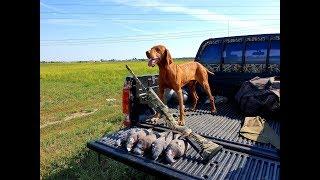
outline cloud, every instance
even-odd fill
[[[65,12],[59,9],[52,6],[50,6],[42,2],[40,2],[40,5],[46,8],[54,11],[60,13],[65,13]]]
[[[43,24],[48,24],[61,25],[78,26],[88,27],[92,27],[96,26],[96,22],[98,21],[92,20],[85,20],[77,19],[73,19],[69,18],[71,19],[51,19],[41,20],[40,22]]]
[[[112,20],[112,22],[121,26],[132,31],[146,33],[147,31],[134,27],[126,25],[126,24],[121,23],[116,20]]]
[[[229,24],[230,27],[239,28],[244,28],[249,26],[252,27],[257,27],[257,31],[258,30],[263,33],[266,32],[273,32],[278,31],[278,28],[264,28],[262,24],[258,23],[255,21],[246,20],[246,21],[240,19],[210,11],[208,9],[196,8],[185,7],[181,5],[169,3],[161,2],[157,0],[138,0],[134,2],[135,3],[125,0],[115,0],[114,2],[125,5],[129,6],[140,7],[151,8],[156,9],[163,12],[177,13],[184,14],[188,15],[200,20],[224,24],[227,25]]]
[[[81,17],[76,15],[70,15],[74,17],[75,18],[60,19],[56,18],[50,19],[41,19],[40,23],[45,24],[63,25],[74,26],[92,27],[96,26],[97,21],[95,20],[88,20],[74,19],[77,17]],[[64,11],[60,9],[54,7],[50,5],[50,6],[42,2],[40,2],[40,5],[48,9],[52,10],[57,13],[69,13],[66,11]]]

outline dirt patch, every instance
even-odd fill
[[[87,116],[96,112],[99,109],[95,109],[91,111],[85,110],[83,110],[79,112],[75,112],[68,116],[63,119],[64,120],[58,121],[50,122],[40,126],[40,130],[41,129],[48,126],[64,122],[68,121],[72,119],[80,117]]]
[[[106,99],[107,102],[115,102],[117,100],[113,98],[110,99]]]

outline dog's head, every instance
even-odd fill
[[[169,50],[167,50],[165,46],[161,45],[159,45],[152,47],[150,50],[146,51],[146,55],[148,59],[148,66],[153,67],[157,64],[159,66],[163,66],[168,65],[172,63],[172,59]]]

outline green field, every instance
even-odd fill
[[[128,62],[98,62],[76,63],[41,63],[40,68],[40,165],[40,173],[41,179],[126,179],[133,177],[140,179],[154,179],[155,177],[147,175],[130,167],[123,164],[104,157],[99,165],[96,154],[86,148],[86,142],[99,138],[105,134],[113,132],[121,128],[123,117],[121,103],[122,87],[126,76],[129,75],[124,64],[128,64],[137,75],[153,74],[157,74],[158,68],[149,68],[146,61],[130,61]],[[186,62],[180,59],[177,63]]]

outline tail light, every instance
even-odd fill
[[[124,113],[125,117],[125,119],[123,123],[126,126],[130,126],[131,123],[130,118],[130,89],[131,85],[130,87],[129,81],[125,81],[127,82],[124,84],[122,96],[122,112]]]
[[[129,114],[129,105],[130,99],[129,101],[130,95],[130,89],[125,86],[123,89],[122,104],[122,110],[124,114]]]

